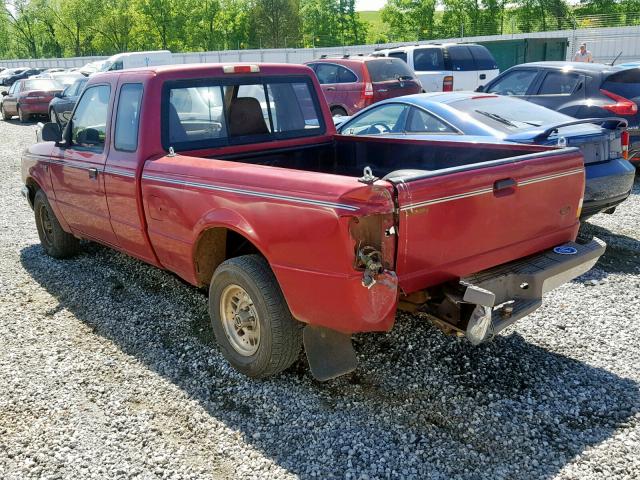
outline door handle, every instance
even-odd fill
[[[485,80],[486,78],[486,74],[480,74],[479,78],[482,80]]]
[[[90,179],[97,179],[98,175],[98,170],[95,168],[89,168],[88,170],[88,174]]]
[[[327,91],[334,91],[337,89],[334,87],[327,87]]]
[[[517,182],[512,178],[505,178],[507,179],[502,179],[495,182],[494,183],[493,188],[494,192],[498,192],[503,191],[514,188],[517,186]]]
[[[382,88],[378,89],[378,92],[386,92],[389,90],[387,89]]]

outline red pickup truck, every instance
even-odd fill
[[[479,344],[541,305],[542,293],[587,271],[605,250],[602,241],[575,242],[584,187],[583,159],[578,149],[474,142],[461,135],[460,142],[422,141],[337,135],[317,80],[310,68],[298,65],[180,65],[105,73],[91,77],[64,131],[57,124],[45,124],[40,131],[41,141],[27,150],[22,159],[23,193],[35,211],[36,226],[45,253],[57,258],[69,257],[79,249],[79,238],[97,241],[176,274],[197,287],[209,287],[209,310],[215,335],[223,354],[235,368],[250,376],[263,377],[284,370],[297,359],[303,343],[313,375],[323,380],[351,371],[357,364],[350,337],[353,332],[389,331],[399,307],[422,312],[443,329]]]

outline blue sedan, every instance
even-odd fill
[[[629,136],[623,131],[627,121],[619,118],[576,119],[535,104],[517,98],[470,92],[437,92],[395,98],[377,103],[340,123],[337,128],[342,135],[381,135],[416,139],[441,140],[458,140],[464,135],[467,140],[510,142],[518,143],[577,147],[581,149],[585,159],[586,186],[581,220],[600,212],[613,213],[616,207],[628,197],[634,184],[635,168],[622,156]]]

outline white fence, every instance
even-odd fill
[[[463,41],[468,42],[534,38],[551,38],[564,37],[568,39],[567,60],[570,60],[580,43],[586,42],[596,62],[609,63],[622,51],[617,63],[634,60],[640,60],[640,26],[624,27],[596,28],[539,32],[532,33],[456,38],[437,40],[438,43]],[[176,63],[213,63],[246,62],[296,63],[302,63],[320,57],[321,55],[368,54],[379,48],[410,44],[415,44],[415,42],[402,43],[299,49],[232,50],[209,52],[177,53],[172,55]],[[55,59],[30,59],[0,60],[0,66],[9,67],[31,66],[48,67],[79,67],[91,61],[107,58],[103,56],[81,57]],[[422,40],[421,44],[430,42]]]

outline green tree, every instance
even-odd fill
[[[255,5],[252,12],[257,35],[263,47],[272,48],[282,48],[288,46],[294,46],[299,44],[300,34],[300,26],[299,5],[298,0],[255,0]]]

